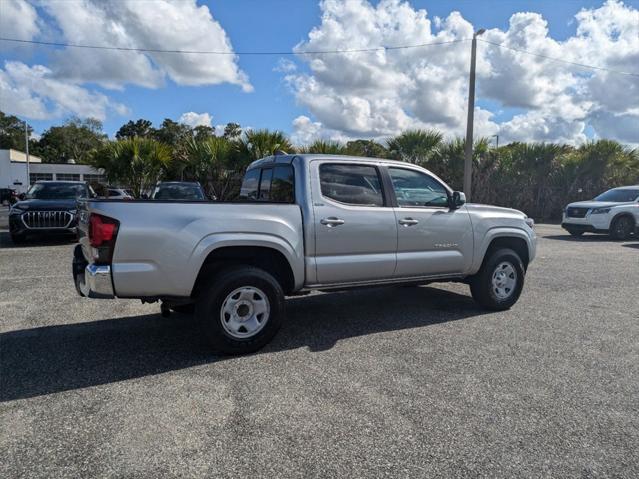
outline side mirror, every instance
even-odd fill
[[[451,197],[450,198],[450,208],[453,209],[457,209],[464,205],[466,202],[466,198],[464,192],[454,191]]]
[[[20,193],[17,197],[20,201],[24,201],[26,198],[26,194],[24,193]]]

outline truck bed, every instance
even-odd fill
[[[79,236],[85,258],[90,262],[90,247],[87,234],[89,213],[95,213],[119,220],[119,226],[111,266],[115,294],[120,297],[173,296],[190,296],[200,268],[211,251],[227,246],[266,246],[277,249],[284,255],[292,266],[296,286],[301,287],[304,281],[304,253],[302,215],[299,205],[275,203],[177,201],[92,199],[80,203]]]

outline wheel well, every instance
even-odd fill
[[[635,216],[628,212],[622,212],[617,214],[612,218],[612,219],[610,223],[611,225],[617,220],[622,217],[626,217],[630,219],[631,220],[633,225],[636,225]]]
[[[194,285],[191,296],[196,297],[204,281],[217,271],[219,271],[231,265],[250,265],[264,270],[272,275],[280,283],[285,294],[290,293],[294,287],[294,275],[289,263],[282,253],[274,249],[268,247],[248,246],[239,246],[235,247],[225,247],[219,248],[211,252],[207,257],[201,267]]]
[[[512,249],[518,254],[526,270],[529,262],[529,253],[526,241],[517,237],[498,237],[493,239],[488,247],[484,256],[484,262],[495,251],[499,249],[506,248]]]

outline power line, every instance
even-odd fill
[[[239,51],[235,52],[221,51],[181,50],[172,50],[145,48],[122,47],[112,46],[49,42],[0,37],[0,41],[4,41],[25,44],[32,44],[46,46],[90,49],[103,50],[128,51],[150,53],[193,54],[218,55],[275,55],[279,56],[288,55],[309,55],[370,52],[392,50],[408,49],[465,42],[470,39],[463,39],[407,45],[393,46],[385,46],[355,49],[345,49],[305,51]]]
[[[312,55],[333,54],[350,53],[360,53],[418,48],[459,43],[470,41],[470,39],[462,39],[406,45],[392,46],[384,46],[354,49],[315,50],[307,51],[243,51],[231,52],[227,51],[179,50],[125,47],[51,42],[0,37],[0,41],[55,47],[78,48],[100,50],[123,51],[150,53],[191,54],[218,55],[259,56]],[[478,41],[506,49],[557,62],[588,69],[604,71],[628,76],[639,77],[639,73],[627,72],[591,65],[579,63],[561,59],[538,53],[533,52],[478,38]]]
[[[502,44],[479,38],[476,40],[502,48],[510,50],[553,61],[589,69],[604,71],[629,76],[639,77],[639,73],[627,72],[596,66],[579,63],[552,57],[542,54],[536,53],[521,49],[512,47]]]

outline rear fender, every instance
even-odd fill
[[[206,236],[197,244],[191,256],[191,264],[188,269],[196,272],[192,279],[189,290],[193,289],[197,275],[209,254],[217,249],[227,247],[240,247],[245,246],[270,248],[279,252],[285,257],[289,264],[293,273],[294,281],[294,291],[302,288],[304,281],[304,259],[302,255],[296,251],[295,247],[281,237],[260,233],[220,233]],[[302,247],[297,250],[301,251]]]

